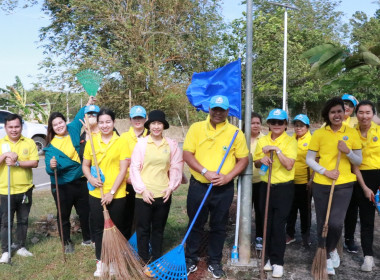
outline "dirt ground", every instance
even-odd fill
[[[317,248],[316,225],[315,214],[313,211],[313,216],[311,232],[311,236],[312,244],[310,249],[305,249],[302,245],[299,223],[298,218],[296,227],[297,231],[296,236],[297,241],[289,245],[287,245],[285,255],[284,275],[282,279],[291,280],[298,280],[313,279],[310,274],[311,266]],[[343,250],[340,267],[336,270],[336,276],[329,276],[329,279],[342,280],[360,279],[361,280],[380,279],[380,217],[376,215],[375,222],[374,244],[373,244],[375,267],[372,272],[361,272],[360,267],[363,261],[363,257],[361,247],[357,254],[351,254]],[[230,219],[226,243],[224,247],[223,258],[223,264],[227,275],[225,279],[237,280],[260,279],[260,261],[255,254],[255,251],[252,246],[252,256],[257,264],[255,267],[248,269],[233,267],[227,265],[234,240],[235,226],[236,200],[230,210]],[[207,271],[206,258],[202,257],[197,272],[189,275],[189,280],[212,279],[211,273]],[[355,236],[356,243],[360,246],[360,224],[358,219]],[[267,273],[267,279],[279,279],[271,277],[271,273]],[[254,220],[253,222],[252,232],[254,233]],[[204,240],[207,241],[207,233]]]

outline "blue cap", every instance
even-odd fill
[[[356,99],[353,95],[348,94],[344,94],[342,97],[342,100],[347,100],[352,102],[355,107],[356,107],[358,103]]]
[[[302,122],[306,125],[310,125],[310,122],[308,117],[306,116],[308,115],[303,114],[299,114],[293,119],[293,123],[297,122],[295,121],[300,121]]]
[[[146,118],[146,112],[145,108],[139,105],[132,107],[130,111],[130,118],[139,117]]]
[[[92,112],[98,113],[100,112],[100,108],[96,105],[89,105],[85,107],[85,109],[84,113],[86,114]]]
[[[209,104],[210,109],[218,107],[223,109],[225,110],[229,109],[229,101],[227,97],[222,95],[216,95],[212,97],[210,101],[210,106]]]
[[[288,117],[287,112],[281,109],[274,109],[272,110],[271,110],[266,120],[275,119],[280,120],[284,120],[288,121]]]

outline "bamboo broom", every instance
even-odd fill
[[[335,187],[336,180],[333,180],[329,196],[328,205],[325,222],[323,226],[322,233],[322,239],[320,243],[313,261],[311,273],[316,280],[324,280],[328,279],[326,268],[327,255],[326,250],[326,240],[328,232],[328,224],[330,213],[333,195]],[[341,152],[339,150],[335,170],[338,170],[339,165],[341,156]]]
[[[115,277],[117,279],[146,279],[141,262],[133,252],[133,250],[124,236],[117,228],[111,219],[108,211],[105,205],[103,205],[104,223],[104,229],[102,243],[101,259],[102,265],[102,271],[101,278],[104,279]],[[97,178],[100,178],[100,173],[95,151],[91,130],[87,115],[85,117],[86,121],[87,131],[88,132],[93,156],[93,160],[97,171]],[[103,189],[100,187],[101,196],[103,199]]]

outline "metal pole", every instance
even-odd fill
[[[283,100],[282,109],[286,111],[288,111],[287,100],[287,8],[285,8],[284,17],[284,48],[283,67]]]
[[[252,170],[252,160],[249,156],[249,164],[242,174],[241,204],[240,232],[239,241],[239,263],[247,265],[250,263],[251,253],[251,231],[252,209]],[[247,0],[247,15],[246,60],[246,81],[245,104],[245,134],[248,147],[250,147],[251,129],[250,125],[251,121],[252,101],[252,62],[253,30],[253,0]]]
[[[69,107],[68,96],[69,92],[67,90],[66,95],[66,117],[68,123],[69,121]]]

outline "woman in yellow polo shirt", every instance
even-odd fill
[[[140,138],[133,151],[130,172],[131,181],[136,193],[135,211],[136,215],[136,227],[138,252],[143,262],[153,261],[162,256],[162,249],[163,235],[169,212],[171,203],[171,193],[181,184],[183,165],[182,152],[176,141],[163,136],[163,130],[169,128],[169,123],[166,121],[164,112],[158,110],[154,110],[149,113],[148,119],[144,125],[148,130],[148,136],[144,138]],[[149,256],[149,243],[150,241],[153,256]]]
[[[374,123],[372,119],[375,113],[375,106],[371,101],[365,100],[357,104],[356,112],[358,123],[357,131],[362,143],[363,161],[359,167],[353,167],[358,180],[354,186],[353,198],[354,196],[358,202],[360,219],[361,243],[364,256],[364,261],[361,267],[362,271],[370,272],[374,266],[373,253],[373,248],[372,250],[374,228],[375,208],[371,201],[379,188],[380,168],[380,126]]]
[[[106,205],[111,218],[116,226],[125,237],[126,235],[126,217],[125,213],[126,201],[126,188],[121,186],[125,186],[126,182],[126,174],[130,159],[130,154],[127,141],[119,136],[114,131],[115,113],[108,109],[101,109],[97,116],[97,120],[100,131],[93,139],[96,156],[101,171],[104,175],[104,180],[100,181],[91,174],[91,166],[93,163],[93,155],[90,143],[86,143],[83,159],[83,172],[90,184],[95,188],[89,192],[90,218],[91,231],[95,242],[95,253],[97,261],[94,277],[100,277],[102,273],[102,266],[100,261],[104,226],[103,208],[102,205]],[[102,198],[99,187],[103,188],[103,196]]]
[[[274,109],[269,114],[267,121],[270,132],[265,136],[259,139],[255,152],[254,161],[256,168],[262,168],[262,165],[269,165],[271,161],[269,156],[271,151],[273,151],[272,171],[270,196],[268,208],[267,227],[267,245],[265,249],[267,260],[264,270],[268,271],[272,271],[272,277],[283,277],[283,269],[286,237],[285,226],[289,212],[291,208],[294,192],[294,165],[297,155],[297,141],[286,133],[288,118],[287,114],[284,110],[278,109]],[[260,178],[263,182],[260,189],[260,203],[261,213],[265,213],[265,206],[268,178],[268,171]]]
[[[315,131],[311,139],[308,152],[306,158],[306,162],[315,172],[312,187],[312,194],[314,199],[317,223],[317,232],[319,240],[321,240],[322,230],[326,215],[329,196],[332,182],[336,180],[330,214],[328,235],[326,239],[327,261],[327,273],[330,275],[335,275],[335,268],[339,267],[340,261],[336,248],[342,232],[344,218],[352,195],[353,185],[356,180],[356,176],[351,171],[351,165],[360,165],[362,158],[361,145],[359,137],[355,129],[351,128],[343,123],[344,117],[344,104],[342,99],[337,96],[327,101],[322,111],[322,116],[327,125]],[[339,166],[339,170],[335,170],[339,150],[341,153],[341,157]],[[318,164],[315,159],[318,152],[320,159]]]
[[[306,114],[298,114],[293,120],[295,132],[293,136],[298,142],[297,158],[295,164],[295,175],[294,179],[295,189],[292,207],[287,221],[286,230],[287,235],[286,244],[289,244],[296,241],[295,236],[295,228],[298,210],[300,214],[301,230],[303,245],[306,247],[310,245],[310,226],[311,220],[310,207],[310,193],[307,185],[310,178],[310,170],[306,163],[306,156],[311,138],[309,130],[310,121]]]

